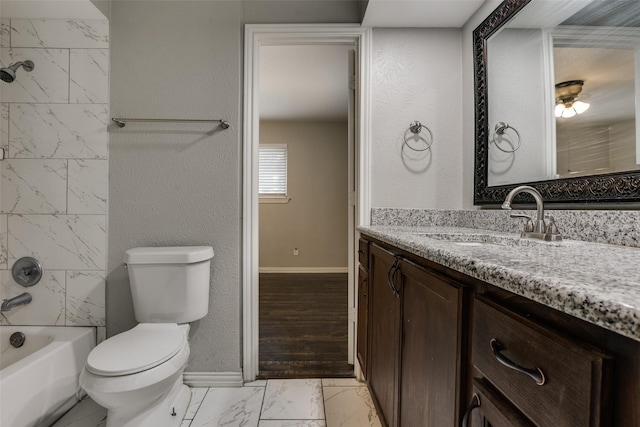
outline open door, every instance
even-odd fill
[[[349,200],[348,205],[348,284],[349,288],[348,295],[349,318],[348,335],[348,363],[353,365],[355,360],[356,328],[357,311],[356,308],[355,298],[357,286],[356,279],[355,245],[356,239],[357,192],[356,173],[356,156],[355,143],[357,139],[356,131],[357,127],[357,79],[357,63],[355,50],[351,49],[347,51],[348,57],[348,79],[349,84],[348,109],[348,193]]]

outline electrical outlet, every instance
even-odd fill
[[[294,248],[293,250],[293,254],[294,256],[298,256],[299,255],[299,251],[298,248]]]

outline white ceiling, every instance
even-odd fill
[[[632,120],[635,116],[635,68],[634,50],[588,48],[554,48],[555,83],[571,80],[584,80],[583,90],[577,98],[591,104],[591,108],[581,115],[570,119],[575,122],[584,121],[591,123],[601,122],[606,123],[627,120]]]
[[[264,120],[285,120],[347,121],[348,83],[348,52],[346,46],[311,46],[297,45],[295,46],[264,46],[260,48],[260,118]]]
[[[347,105],[348,87],[346,47],[326,46],[267,46],[260,49],[260,118],[267,120],[298,120],[341,121],[347,119]],[[484,0],[370,0],[368,4],[362,25],[374,27],[462,27],[466,22],[484,2]]]
[[[366,26],[377,27],[442,27],[461,28],[474,13],[478,10],[485,0],[370,0],[368,4],[362,24]]]

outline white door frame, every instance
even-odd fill
[[[243,354],[243,376],[245,381],[253,381],[258,373],[258,340],[259,336],[258,321],[259,306],[258,299],[259,280],[258,243],[259,204],[258,197],[259,98],[259,84],[260,46],[272,45],[321,44],[355,44],[358,61],[358,101],[357,138],[356,142],[357,160],[357,225],[368,225],[370,218],[370,192],[369,188],[370,154],[370,113],[369,94],[371,46],[371,28],[352,25],[320,25],[312,24],[274,25],[245,25],[244,75],[243,150],[242,286]]]

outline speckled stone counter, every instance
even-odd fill
[[[508,213],[517,213],[535,215],[535,210],[514,210],[510,212],[501,209],[471,210],[415,209],[390,208],[372,208],[371,213],[371,225],[432,226],[451,226],[472,228],[512,233],[519,232],[523,227],[523,220],[510,218]],[[640,246],[640,210],[547,210],[545,214],[554,216],[561,234],[567,239],[638,247]]]
[[[636,248],[568,240],[558,243],[550,243],[521,240],[517,234],[458,227],[359,226],[361,233],[452,269],[602,327],[640,342],[640,249]],[[456,241],[444,240],[448,236],[437,233],[453,233]]]

